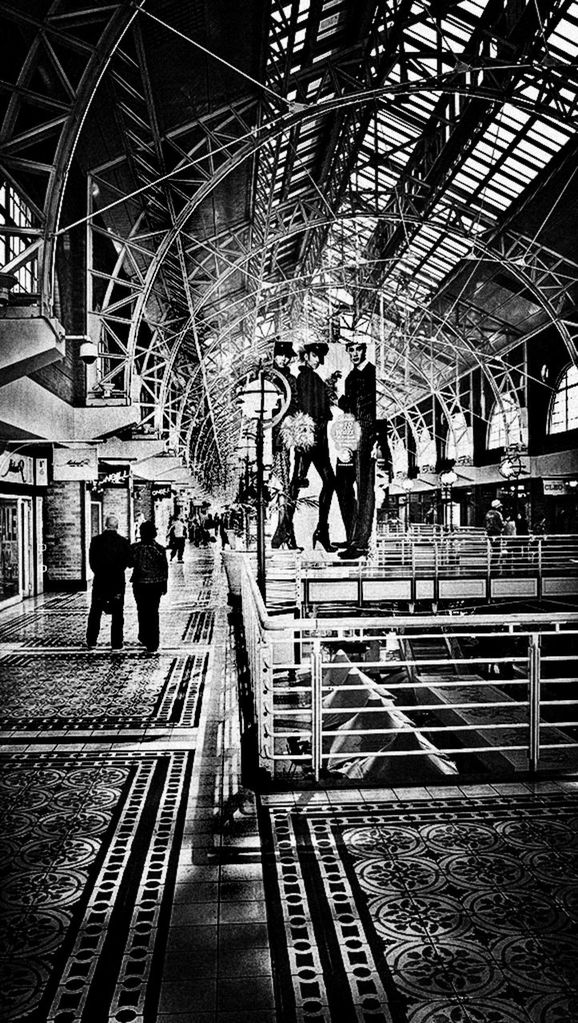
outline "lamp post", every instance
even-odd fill
[[[260,368],[256,377],[248,382],[240,396],[241,409],[244,416],[255,423],[256,501],[257,535],[257,583],[264,601],[266,601],[265,521],[265,498],[264,489],[266,468],[264,459],[265,437],[265,430],[272,428],[274,411],[279,404],[279,391]]]
[[[404,532],[408,531],[410,522],[409,507],[409,499],[410,493],[413,488],[413,480],[406,476],[399,481],[399,487],[404,491],[403,504],[403,526]]]
[[[452,469],[441,472],[439,477],[442,490],[442,500],[444,524],[451,530],[453,529],[453,498],[452,493],[454,484],[457,482],[458,477],[454,470]]]

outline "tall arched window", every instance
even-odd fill
[[[417,461],[419,468],[423,471],[435,471],[436,457],[436,445],[428,429],[425,426],[419,431],[417,449]]]
[[[495,404],[490,415],[488,426],[488,449],[507,447],[514,444],[527,445],[527,428],[517,395],[514,391],[503,393]]]
[[[548,422],[548,433],[552,434],[564,432],[578,428],[578,368],[571,363],[565,370],[560,378],[550,406]]]
[[[460,412],[455,414],[451,417],[450,429],[448,434],[445,454],[448,459],[453,459],[460,464],[472,464],[473,460],[473,433],[472,429],[468,424],[464,413]]]

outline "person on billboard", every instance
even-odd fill
[[[328,553],[334,550],[330,540],[328,521],[330,508],[335,486],[335,479],[329,453],[327,426],[332,417],[330,391],[325,380],[316,371],[322,365],[329,350],[328,343],[312,341],[303,345],[303,362],[300,367],[296,385],[298,409],[313,421],[314,431],[311,445],[305,449],[296,449],[296,457],[290,492],[293,511],[299,494],[299,490],[306,482],[309,469],[312,463],[319,475],[322,483],[318,506],[318,522],[312,537],[313,550],[318,542]]]
[[[344,382],[344,393],[338,401],[339,406],[344,412],[352,414],[360,427],[359,441],[353,456],[356,496],[354,516],[348,532],[348,546],[338,554],[341,559],[355,559],[367,555],[373,524],[375,501],[375,465],[374,448],[376,441],[376,372],[374,364],[367,360],[367,343],[352,339],[345,344],[352,366]]]
[[[291,507],[290,488],[290,452],[283,442],[283,423],[297,411],[297,381],[290,368],[290,364],[296,357],[296,353],[291,342],[277,339],[274,346],[273,359],[274,367],[287,382],[291,396],[283,417],[272,429],[273,473],[280,481],[283,497],[280,506],[278,523],[270,544],[274,548],[285,547],[289,549],[297,549],[293,523],[293,511]]]

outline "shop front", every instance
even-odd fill
[[[42,490],[47,484],[47,459],[35,459],[29,456],[7,452],[0,456],[0,607],[15,603],[41,592],[43,588],[42,543]]]

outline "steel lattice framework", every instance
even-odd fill
[[[5,209],[0,228],[7,271],[35,268],[42,308],[59,313],[58,264],[70,236],[82,231],[86,246],[86,329],[99,344],[99,358],[86,401],[96,405],[140,401],[143,423],[160,431],[212,488],[228,484],[240,425],[233,401],[240,378],[271,351],[273,337],[308,329],[326,336],[339,316],[375,340],[381,412],[404,418],[418,445],[437,428],[419,409],[432,394],[456,443],[474,419],[463,380],[480,367],[498,404],[512,373],[508,353],[552,324],[562,337],[571,359],[578,363],[578,253],[550,229],[551,213],[575,191],[578,96],[578,2],[572,0],[389,0],[257,0],[244,12],[258,30],[237,35],[225,18],[226,6],[186,5],[164,0],[96,4],[82,0],[0,4],[8,45],[2,82],[1,176],[31,211],[27,223],[18,225]],[[537,200],[550,186],[556,194],[547,213],[536,219]],[[80,179],[87,200],[77,197]]]

